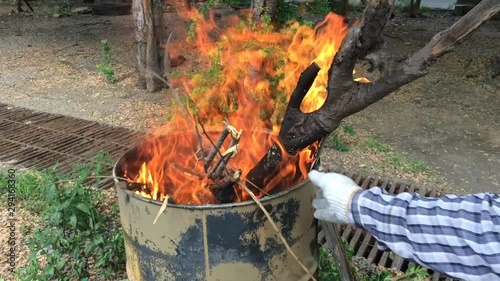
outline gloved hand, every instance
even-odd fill
[[[317,192],[316,197],[313,201],[313,206],[316,210],[314,214],[316,218],[324,221],[328,221],[341,224],[350,224],[354,223],[350,214],[350,207],[352,199],[355,193],[361,189],[353,180],[346,176],[335,173],[324,173],[313,170],[309,174],[309,178],[313,184],[317,186],[320,190]]]

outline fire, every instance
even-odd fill
[[[190,42],[195,45],[200,60],[208,65],[208,69],[199,72],[191,77],[174,81],[178,85],[183,86],[189,98],[182,101],[182,107],[188,108],[190,115],[197,118],[188,118],[179,108],[171,113],[171,122],[157,130],[157,134],[166,134],[166,138],[152,140],[140,151],[144,156],[136,168],[137,173],[129,178],[143,186],[134,192],[145,197],[162,201],[168,194],[176,203],[191,204],[214,204],[218,202],[208,187],[214,182],[207,177],[204,162],[200,158],[199,140],[194,132],[195,124],[192,120],[200,120],[214,142],[223,126],[222,122],[226,119],[242,133],[237,149],[227,166],[241,171],[241,179],[244,183],[249,172],[275,142],[279,144],[277,137],[289,96],[293,90],[302,71],[314,61],[322,68],[302,104],[302,110],[307,113],[318,109],[325,101],[329,67],[348,29],[343,17],[331,13],[315,28],[290,22],[282,31],[275,31],[265,24],[257,27],[235,18],[229,28],[223,30],[217,27],[212,17],[206,19],[196,12],[191,15],[195,37]],[[304,180],[314,159],[316,144],[292,156],[283,153],[281,164],[276,173],[266,178],[258,196],[263,196],[270,193],[288,188]],[[248,200],[248,194],[236,184],[236,201]],[[204,150],[209,151],[212,147],[208,139],[203,137]],[[222,155],[229,148],[229,137],[221,148]],[[365,78],[356,78],[357,81],[368,82]]]

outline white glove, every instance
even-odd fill
[[[313,170],[309,174],[309,178],[313,184],[317,186],[320,190],[317,192],[316,197],[313,201],[312,205],[316,210],[314,214],[316,218],[324,221],[328,221],[341,224],[353,224],[354,222],[350,213],[350,207],[352,199],[355,193],[361,189],[353,180],[346,176],[335,173],[324,173]]]

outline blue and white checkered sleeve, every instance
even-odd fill
[[[358,226],[372,234],[378,241],[382,249],[386,247],[402,257],[413,261],[421,265],[456,278],[467,280],[500,280],[500,200],[499,195],[489,193],[461,196],[448,195],[440,198],[426,198],[414,193],[402,193],[395,196],[378,187],[355,193],[351,205],[351,220]]]

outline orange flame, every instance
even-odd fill
[[[189,97],[182,105],[189,108],[191,114],[196,114],[209,131],[221,131],[222,121],[227,118],[234,127],[242,132],[236,154],[230,161],[230,167],[240,169],[243,182],[250,171],[274,143],[278,143],[277,135],[290,94],[293,90],[302,71],[315,61],[322,69],[301,105],[303,112],[310,112],[319,108],[325,101],[329,67],[348,30],[343,17],[331,13],[315,28],[290,22],[285,29],[278,32],[265,25],[256,27],[234,18],[231,26],[224,31],[218,28],[211,16],[207,20],[197,12],[192,13],[196,37],[194,43],[200,59],[209,65],[208,70],[200,71],[188,79],[178,79],[175,83],[183,85]],[[194,132],[194,123],[179,110],[171,113],[171,121],[156,132],[169,133],[187,131],[151,141],[140,151],[144,157],[132,181],[143,184],[142,190],[135,190],[140,195],[157,200],[163,200],[168,193],[176,203],[193,204],[213,204],[217,202],[209,188],[215,183],[205,176],[204,162],[195,156],[200,144]],[[304,180],[313,161],[316,144],[292,156],[287,155],[283,150],[282,163],[276,174],[266,178],[259,196],[288,188]],[[238,188],[236,201],[248,200],[248,194]],[[229,148],[230,136],[221,149],[222,154]],[[208,139],[204,137],[203,142],[205,150],[211,150]],[[214,142],[219,133],[210,133],[210,137]],[[365,77],[356,80],[367,82]]]

